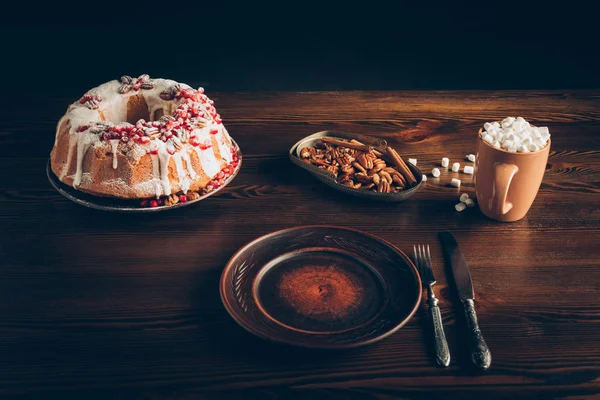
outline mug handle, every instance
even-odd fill
[[[503,215],[509,212],[512,208],[513,204],[507,201],[507,194],[513,177],[518,171],[517,165],[498,162],[494,164],[494,179],[493,194],[490,207],[497,215]]]

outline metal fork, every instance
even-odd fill
[[[443,327],[441,313],[438,304],[438,300],[435,296],[433,288],[436,282],[433,272],[429,245],[413,246],[414,252],[414,259],[422,281],[423,287],[427,289],[428,297],[427,301],[429,314],[432,320],[433,324],[435,339],[436,360],[439,365],[445,367],[449,365],[450,361],[450,354]]]

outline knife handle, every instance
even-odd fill
[[[435,340],[436,360],[439,366],[447,367],[450,362],[450,354],[448,344],[445,335],[442,320],[440,309],[438,305],[438,300],[435,296],[431,287],[428,287],[428,299],[427,301],[429,314],[432,320],[433,324]]]
[[[479,327],[474,304],[474,302],[471,298],[463,301],[468,329],[469,339],[469,344],[472,360],[475,365],[481,369],[485,370],[489,368],[491,364],[491,353],[482,335],[482,333]]]

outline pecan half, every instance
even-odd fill
[[[369,157],[368,157],[366,153],[362,153],[356,160],[366,169],[369,170],[373,168],[373,160]]]
[[[369,183],[373,181],[373,177],[371,176],[366,175],[362,173],[358,173],[355,177],[356,180],[362,183]]]
[[[382,179],[380,183],[377,186],[377,191],[380,193],[390,193],[391,191],[391,187],[389,183],[385,180]]]
[[[382,179],[386,180],[389,183],[387,184],[391,184],[393,181],[391,176],[390,175],[390,174],[383,170],[382,169],[379,173]]]
[[[352,166],[356,168],[358,170],[363,173],[366,173],[367,171],[364,167],[357,162],[356,161],[352,163]]]

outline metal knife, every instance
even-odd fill
[[[481,369],[485,370],[489,368],[491,364],[491,353],[483,337],[479,327],[474,305],[474,293],[470,273],[463,254],[454,236],[448,232],[440,232],[439,236],[446,258],[450,263],[455,285],[460,299],[464,307],[468,330],[468,338],[471,357],[474,364]]]

